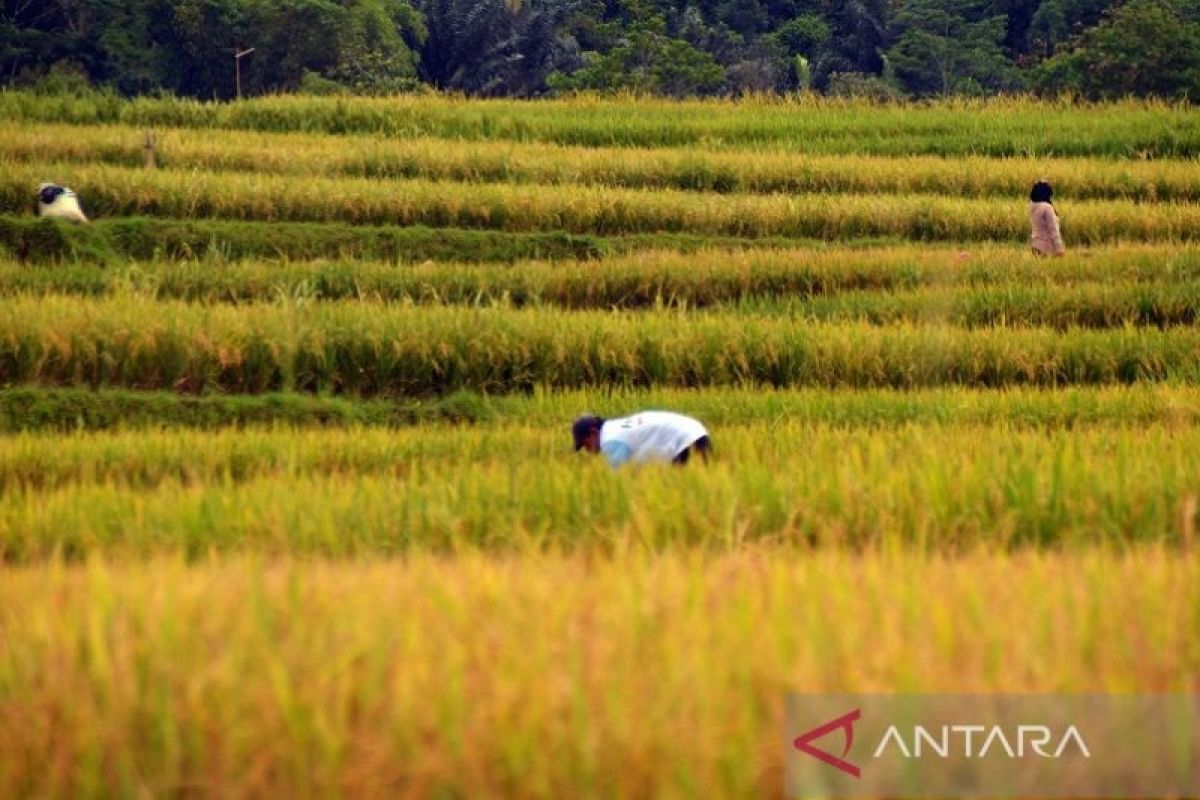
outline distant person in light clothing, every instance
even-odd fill
[[[608,419],[592,415],[584,415],[575,420],[572,430],[575,449],[603,454],[613,468],[628,463],[658,462],[685,465],[693,453],[706,462],[711,452],[711,441],[704,425],[691,417],[664,411],[645,411],[627,417]]]
[[[1041,256],[1062,256],[1065,252],[1057,213],[1051,201],[1053,191],[1049,183],[1042,180],[1034,184],[1030,196],[1030,214],[1032,230],[1031,243],[1034,254]]]

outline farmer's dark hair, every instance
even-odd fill
[[[587,414],[576,419],[573,424],[572,429],[575,450],[577,451],[583,448],[585,440],[594,432],[599,432],[605,422],[605,418],[595,415]]]
[[[57,198],[66,192],[62,187],[55,185],[45,185],[39,192],[39,197],[42,203],[49,205],[55,202]]]
[[[1033,186],[1030,195],[1031,202],[1051,202],[1053,191],[1051,185],[1045,181],[1038,181]]]

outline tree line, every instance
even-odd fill
[[[1030,92],[1100,99],[1132,95],[1182,99],[1200,98],[1200,0],[583,0],[2,0],[0,15],[0,84],[53,92],[100,86],[127,96],[162,92],[207,99],[283,91],[383,94],[433,88],[482,96],[535,97],[579,91],[630,91],[677,97],[808,91],[879,99]]]

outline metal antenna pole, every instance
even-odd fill
[[[235,63],[236,97],[239,101],[242,97],[240,75],[240,62],[243,57],[255,51],[255,48],[252,47],[247,49],[239,51],[235,49],[234,53]]]

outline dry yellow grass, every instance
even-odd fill
[[[238,560],[191,568],[174,561],[4,570],[0,579],[0,796],[80,797],[185,794],[228,797],[427,796],[607,797],[778,796],[783,793],[784,699],[788,691],[1194,691],[1200,688],[1200,561],[1145,547],[1121,553],[1087,550],[1071,554],[974,555],[951,561],[904,555],[801,555],[764,549],[714,557],[676,553],[652,559],[629,553],[618,559],[460,556],[355,564]]]

